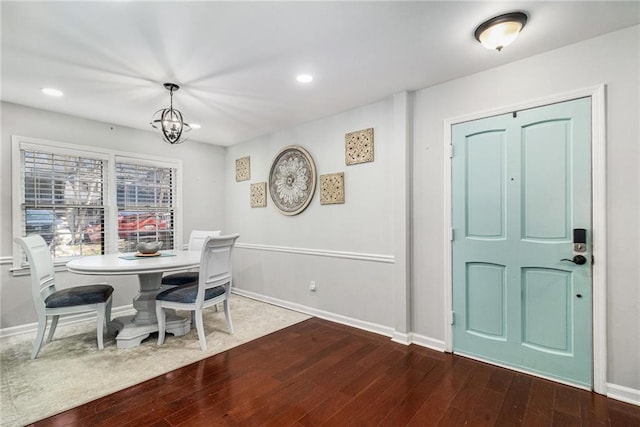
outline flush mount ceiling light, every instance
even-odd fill
[[[153,128],[161,131],[165,141],[171,144],[178,144],[187,141],[188,137],[184,135],[191,130],[191,126],[184,121],[182,114],[179,110],[173,108],[173,92],[179,90],[179,85],[172,83],[164,83],[164,87],[170,91],[170,107],[158,110],[154,114],[150,124]]]
[[[475,37],[482,45],[488,49],[495,49],[499,51],[514,41],[527,22],[528,16],[522,12],[512,12],[497,16],[486,21],[479,25],[475,31]]]

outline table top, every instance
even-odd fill
[[[135,253],[118,254],[98,255],[86,256],[69,261],[66,265],[68,270],[73,273],[91,275],[123,275],[166,272],[194,268],[200,265],[201,251],[161,251],[174,256],[141,257],[134,259],[124,259],[119,257],[130,255]]]

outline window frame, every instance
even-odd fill
[[[21,149],[33,149],[58,154],[82,155],[89,157],[104,159],[103,203],[105,215],[104,254],[118,253],[118,239],[117,218],[118,212],[116,178],[116,162],[123,162],[175,169],[175,177],[172,187],[174,199],[174,230],[173,241],[174,251],[182,247],[182,199],[183,177],[182,160],[97,147],[22,136],[12,134],[12,239],[16,237],[23,237],[22,218],[24,191],[22,179],[23,167],[21,156]],[[18,273],[28,271],[28,263],[22,250],[19,245],[13,242],[13,266],[12,271]],[[66,270],[65,264],[78,256],[54,259],[54,264],[58,270]]]

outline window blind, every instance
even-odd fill
[[[104,253],[104,216],[105,212],[103,196],[105,177],[105,160],[101,159],[51,151],[23,148],[20,153],[22,169],[21,179],[22,195],[21,214],[23,235],[40,234],[50,245],[54,258],[100,253]],[[91,239],[87,233],[93,226]]]
[[[124,252],[134,250],[138,242],[154,240],[163,242],[163,249],[172,249],[174,237],[175,193],[175,181],[176,169],[169,167],[126,161],[116,161],[116,179],[118,219],[118,237],[124,240],[124,245],[119,249]]]

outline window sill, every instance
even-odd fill
[[[9,270],[13,277],[17,277],[30,275],[30,267],[26,266],[22,267],[16,268],[11,268]],[[66,265],[67,261],[60,263],[54,263],[54,272],[68,272]]]

